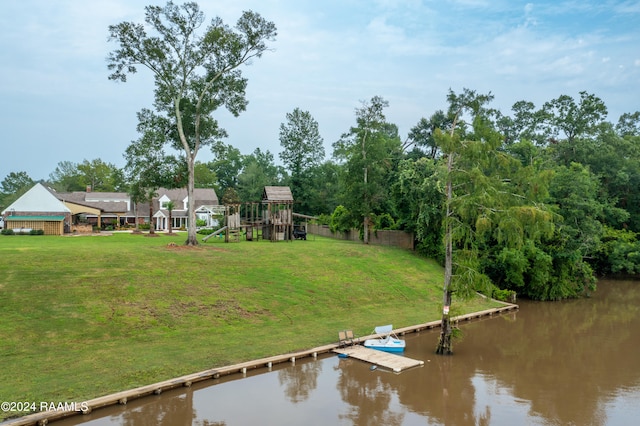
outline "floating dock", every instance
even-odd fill
[[[423,365],[424,361],[410,358],[378,350],[372,349],[359,345],[355,345],[347,347],[334,349],[333,352],[346,355],[349,357],[354,358],[377,365],[391,370],[397,373],[407,369]]]

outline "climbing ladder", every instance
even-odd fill
[[[226,234],[226,238],[225,242],[239,242],[240,240],[240,236],[241,232],[240,228],[230,228]]]

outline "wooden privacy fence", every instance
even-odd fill
[[[377,230],[369,233],[369,244],[398,247],[411,250],[415,250],[414,239],[414,235],[403,231],[385,230]],[[307,227],[307,233],[332,238],[353,241],[361,241],[359,230],[355,228],[348,232],[331,232],[327,225],[319,225],[309,224]]]
[[[14,230],[17,233],[27,233],[32,230],[42,230],[45,235],[64,235],[64,222],[63,224],[64,215],[59,218],[55,217],[50,218],[46,217],[27,217],[23,219],[17,219],[14,217],[9,217],[5,222],[5,228]]]

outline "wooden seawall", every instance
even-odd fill
[[[158,395],[164,391],[179,387],[189,387],[194,383],[232,374],[243,374],[252,369],[269,368],[275,364],[286,362],[294,362],[299,359],[309,357],[316,357],[320,354],[328,353],[340,347],[337,342],[307,350],[259,359],[233,365],[210,369],[168,380],[92,399],[78,404],[85,411],[45,411],[27,415],[19,418],[5,421],[0,426],[16,426],[47,425],[49,421],[57,420],[67,417],[80,414],[87,414],[96,409],[107,406],[119,404],[125,404],[130,400],[150,395]],[[518,305],[505,304],[505,306],[455,317],[454,321],[468,321],[485,317],[489,317],[518,309]],[[395,333],[399,335],[440,327],[441,320],[431,322],[395,329]],[[363,340],[377,337],[376,335],[359,337]]]

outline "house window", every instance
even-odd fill
[[[158,200],[160,209],[162,209],[166,210],[167,208],[168,203],[171,201],[169,197],[165,194],[166,195],[162,195]]]

